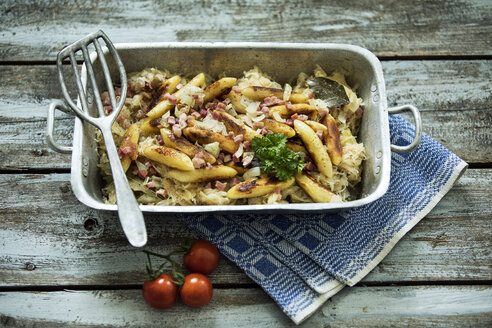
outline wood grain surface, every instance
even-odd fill
[[[389,106],[412,104],[421,110],[424,131],[469,163],[470,167],[456,185],[423,220],[407,233],[383,261],[355,287],[346,287],[309,318],[301,327],[376,327],[391,326],[486,327],[492,326],[492,158],[492,2],[488,0],[329,1],[191,0],[176,1],[124,0],[41,1],[5,0],[0,2],[0,325],[4,327],[189,327],[294,327],[293,323],[266,294],[235,265],[222,256],[219,268],[210,276],[215,287],[212,302],[202,309],[191,309],[180,303],[165,312],[153,310],[141,298],[141,283],[145,278],[143,253],[129,246],[122,232],[116,214],[91,210],[77,201],[70,188],[70,156],[51,151],[45,142],[46,114],[50,101],[61,98],[55,63],[57,53],[63,46],[102,28],[114,42],[200,41],[232,41],[346,43],[362,46],[374,52],[382,62]],[[146,214],[150,250],[166,253],[188,240],[196,238],[193,232],[169,215]],[[61,144],[71,144],[73,117],[59,113],[56,120],[55,135]]]
[[[62,47],[98,29],[103,29],[114,42],[200,41],[326,42],[355,44],[367,48],[380,56],[492,56],[490,32],[492,17],[492,3],[486,0],[378,1],[374,0],[360,1],[355,0],[330,2],[309,0],[279,1],[241,1],[237,0],[201,1],[186,0],[177,2],[160,1],[100,1],[90,0],[73,2],[65,1],[41,1],[34,4],[27,0],[7,1],[0,3],[0,61],[54,61]]]
[[[88,291],[70,290],[55,292],[13,292],[8,294],[0,293],[0,324],[7,326],[32,327],[63,327],[68,324],[72,326],[149,327],[187,327],[191,325],[201,327],[297,327],[278,308],[274,302],[261,290],[255,289],[215,289],[212,301],[206,308],[195,309],[187,307],[180,303],[164,312],[151,309],[141,301],[141,292],[137,290],[98,290]],[[372,327],[421,326],[446,327],[487,326],[492,320],[491,289],[484,286],[402,286],[397,288],[393,287],[347,287],[327,302],[301,326],[306,327]]]
[[[138,285],[146,278],[144,269],[146,261],[144,254],[128,245],[115,214],[102,213],[89,209],[78,202],[70,191],[69,174],[30,175],[0,175],[0,199],[3,199],[4,208],[0,210],[0,218],[3,225],[0,235],[3,245],[0,266],[0,280],[3,286],[24,286],[88,285],[111,286]],[[426,281],[492,281],[491,263],[492,231],[492,205],[487,196],[492,188],[492,171],[483,169],[479,170],[468,170],[455,186],[426,218],[407,234],[388,256],[364,279],[363,283],[387,283]],[[145,217],[149,233],[148,249],[166,254],[196,235],[171,216],[146,213]],[[212,274],[211,279],[215,284],[250,285],[252,281],[227,260],[223,259],[218,271]],[[28,206],[20,209],[17,202],[20,194]],[[29,270],[28,265],[35,265],[35,270]]]

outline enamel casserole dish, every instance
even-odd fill
[[[155,67],[185,74],[199,72],[204,72],[215,78],[224,73],[228,76],[241,76],[243,72],[256,65],[281,84],[292,81],[301,72],[311,73],[318,63],[327,72],[342,71],[349,85],[357,87],[357,94],[364,100],[364,108],[360,131],[358,138],[365,145],[367,158],[363,163],[363,168],[360,195],[358,199],[339,203],[302,203],[259,205],[224,205],[162,206],[140,205],[141,211],[152,212],[173,213],[271,211],[329,212],[352,208],[368,204],[382,196],[388,190],[391,166],[391,152],[410,152],[418,146],[421,134],[420,116],[416,108],[410,105],[388,109],[387,104],[385,86],[381,64],[375,55],[365,49],[356,46],[339,44],[252,43],[233,42],[229,43],[140,43],[114,44],[128,73],[140,71],[149,67]],[[102,181],[97,165],[98,161],[97,146],[94,127],[75,118],[74,134],[72,147],[62,146],[56,143],[53,136],[55,109],[64,110],[63,102],[54,102],[49,110],[47,136],[49,145],[57,151],[72,154],[71,169],[71,183],[73,192],[82,203],[94,209],[116,211],[118,206],[104,203],[101,191]],[[390,145],[388,114],[409,110],[413,114],[416,125],[416,136],[412,143],[407,146]],[[118,81],[116,69],[108,61],[113,77],[113,81]],[[97,76],[100,89],[104,89],[102,74]],[[84,64],[82,70],[82,79],[85,86],[87,77]],[[92,60],[97,67],[97,55],[91,54]]]

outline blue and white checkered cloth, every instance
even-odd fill
[[[407,154],[392,153],[391,179],[388,191],[384,196],[373,203],[336,214],[285,214],[217,215],[213,214],[193,215],[178,215],[179,219],[203,237],[215,244],[222,253],[240,267],[274,299],[285,313],[296,323],[300,323],[319,308],[323,303],[346,285],[353,286],[369,273],[389,252],[403,235],[422,219],[450,189],[467,167],[466,163],[436,141],[424,134],[420,146],[414,151]],[[408,145],[408,137],[413,135],[414,127],[399,115],[390,115],[391,144]]]

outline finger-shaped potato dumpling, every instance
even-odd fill
[[[312,128],[305,123],[299,120],[294,120],[294,128],[306,147],[309,153],[313,159],[319,171],[329,178],[333,177],[332,176],[332,164],[329,156],[326,150],[321,141]]]
[[[141,119],[141,123],[140,127],[141,131],[146,133],[150,133],[154,134],[159,133],[159,128],[156,126],[152,125],[152,123],[157,122],[159,122],[160,125],[159,119],[153,119],[149,117],[148,117]]]
[[[160,117],[174,107],[175,103],[168,100],[163,100],[158,103],[155,107],[146,114],[146,116],[152,118],[156,118]],[[202,86],[205,80],[205,75],[201,72],[186,84],[189,85],[198,86],[196,87]],[[176,103],[179,103],[182,94],[186,87],[183,87],[177,91],[173,94],[176,98]]]
[[[208,130],[196,127],[188,127],[183,129],[183,133],[188,140],[202,144],[207,144],[215,142],[219,142],[220,148],[227,152],[232,154],[236,152],[239,146],[233,139],[218,133]]]
[[[295,176],[295,180],[300,187],[316,202],[330,202],[335,199],[338,199],[338,197],[332,198],[336,195],[331,191],[326,188],[313,179],[312,177],[305,173],[297,173]]]
[[[284,123],[278,122],[276,120],[270,119],[265,119],[264,121],[263,119],[264,126],[274,133],[280,133],[284,134],[289,138],[294,137],[296,133],[295,130],[288,125]]]
[[[172,148],[154,145],[152,146],[143,147],[141,151],[141,155],[162,164],[185,171],[189,171],[194,170],[194,166],[191,160],[187,155],[182,152]]]
[[[125,172],[127,171],[132,161],[133,160],[137,159],[138,155],[137,149],[139,140],[140,132],[137,124],[132,124],[127,130],[124,135],[121,143],[119,149],[119,153],[122,154],[121,163]]]
[[[295,114],[302,115],[307,115],[311,120],[315,116],[317,111],[316,108],[308,104],[291,104],[293,105],[288,107],[284,105],[273,106],[269,108],[269,114],[271,118],[274,112],[278,112],[282,118],[289,118]]]
[[[323,136],[325,145],[327,150],[334,165],[338,165],[342,161],[343,155],[343,151],[340,139],[339,131],[334,118],[329,114],[327,114],[324,119],[324,124],[327,128]]]
[[[223,94],[229,89],[233,87],[237,80],[236,78],[226,77],[225,77],[216,81],[205,88],[204,93],[204,103],[206,103]]]
[[[241,103],[241,99],[242,95],[234,90],[231,90],[226,96],[226,98],[230,100],[232,105],[236,112],[245,114],[246,112],[246,106],[245,106]]]
[[[257,86],[250,86],[242,89],[242,94],[251,99],[255,101],[263,101],[267,97],[274,96],[282,100],[284,96],[284,90],[277,88],[272,88]],[[293,103],[304,103],[308,101],[308,96],[299,93],[292,92],[288,100]]]
[[[282,190],[289,187],[295,182],[294,178],[285,181],[281,181],[275,178],[271,177],[266,177],[268,178],[256,179],[242,182],[230,188],[226,195],[228,198],[233,199],[249,198],[262,196],[273,192],[277,189]]]
[[[187,155],[191,158],[195,157],[197,154],[201,154],[201,157],[207,162],[212,164],[216,162],[216,160],[214,156],[207,152],[203,149],[193,144],[187,140],[183,138],[179,138],[174,135],[170,130],[163,128],[159,130],[165,145],[168,147],[174,148],[181,151]]]
[[[188,171],[172,170],[168,171],[168,176],[176,180],[184,183],[203,182],[214,180],[218,180],[227,179],[237,175],[237,171],[230,167],[222,165],[213,166],[209,167],[200,169],[196,169],[192,171]]]

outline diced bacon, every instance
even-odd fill
[[[126,119],[120,124],[124,129],[128,129],[131,125],[131,124],[130,120]]]
[[[301,115],[298,115],[297,119],[301,121],[306,121],[308,118],[308,116],[304,114],[299,114]]]
[[[228,98],[227,98],[223,100],[223,102],[226,106],[231,103],[231,100]]]
[[[265,126],[265,127],[262,128],[260,132],[260,134],[264,135],[268,133],[269,129],[269,128]]]
[[[363,112],[362,110],[363,109],[359,107],[355,112],[355,114],[357,117],[361,117]]]
[[[265,97],[262,104],[266,106],[279,105],[284,104],[285,102],[277,97],[275,96]]]
[[[251,164],[252,161],[254,157],[251,155],[244,157],[242,161],[243,167],[246,167]]]
[[[346,120],[350,120],[351,116],[350,115],[346,115]]]
[[[179,117],[179,120],[186,120],[187,118],[187,114],[185,113],[181,113]]]
[[[195,111],[194,110],[191,114],[192,117],[196,119],[198,119],[202,116],[201,115],[199,112]]]
[[[234,135],[235,134],[231,131],[230,131],[227,136],[232,138]]]
[[[205,185],[205,189],[211,189],[212,187],[211,182],[209,182]]]
[[[292,110],[293,108],[292,103],[289,101],[288,100],[285,104],[285,105],[288,110]]]
[[[164,145],[164,142],[161,136],[159,135],[157,135],[157,140],[159,144],[160,145]]]
[[[133,148],[129,146],[125,146],[118,149],[118,154],[120,158],[120,159],[132,153]]]
[[[238,156],[233,155],[232,158],[232,159],[235,163],[239,163],[241,161],[240,158],[236,157]]]
[[[106,91],[102,93],[101,96],[102,101],[103,105],[108,106],[106,105],[110,105],[110,100],[109,95],[107,91]]]
[[[145,179],[147,177],[148,171],[146,170],[138,170],[138,176],[143,179]]]
[[[193,166],[198,169],[206,166],[206,163],[204,159],[200,158],[199,158],[195,156],[192,160]]]
[[[125,119],[126,121],[126,117],[122,114],[119,114],[116,119],[117,122],[120,123],[124,122]]]
[[[276,194],[280,194],[281,193],[281,189],[277,188],[274,190],[275,195]]]
[[[235,93],[241,94],[241,89],[238,87],[234,87],[233,90]]]
[[[181,138],[182,132],[181,127],[178,125],[176,124],[172,126],[172,130],[175,136],[179,138],[180,136]]]
[[[225,110],[224,109],[226,108],[226,104],[225,104],[221,102],[217,104],[217,109]]]
[[[251,142],[248,140],[244,141],[243,143],[245,151],[249,151],[247,152],[251,151]]]
[[[198,98],[195,102],[197,106],[199,106],[203,105],[203,100],[199,99]]]
[[[121,91],[122,91],[120,87],[116,87],[115,90],[115,96],[121,96]]]
[[[147,183],[146,187],[147,185],[147,188],[151,189],[156,187],[155,186],[154,182],[151,182]]]
[[[323,131],[319,130],[317,130],[316,133],[317,136],[322,140],[323,135]]]
[[[217,105],[217,103],[215,102],[210,102],[206,104],[205,107],[205,108],[209,110],[213,110],[216,109]]]
[[[267,107],[262,107],[261,111],[262,111],[263,114],[268,115],[269,113],[269,108]]]
[[[232,158],[230,154],[228,154],[223,157],[223,162],[226,163],[230,161],[231,161]]]
[[[238,134],[240,135],[235,136],[233,140],[235,141],[233,142],[239,143],[237,142],[242,142],[244,137],[243,138],[243,134]]]
[[[202,108],[201,110],[200,108],[200,115],[204,118],[206,117],[208,113],[207,110]]]
[[[218,114],[218,113],[214,111],[213,113],[212,111],[212,117],[213,119],[218,120],[220,119],[220,114]]]
[[[176,118],[173,116],[169,116],[166,121],[168,124],[172,125],[176,124]]]
[[[198,151],[195,155],[196,158],[205,159],[205,156],[204,151],[200,150],[201,151]]]
[[[106,115],[108,115],[112,113],[112,106],[110,105],[106,105],[108,106],[104,106],[104,108]]]
[[[160,196],[164,197],[168,195],[168,191],[164,189],[160,189],[156,191],[156,194]]]
[[[229,181],[229,183],[231,187],[240,183],[241,182],[238,178],[234,177]]]
[[[167,93],[162,97],[165,99],[174,104],[177,102],[177,97],[174,95],[172,95]]]
[[[193,93],[192,98],[196,100],[199,99],[199,95],[198,94],[194,94]]]
[[[292,126],[293,124],[293,119],[286,119],[285,124]]]
[[[312,171],[316,168],[315,167],[312,161],[308,161],[307,163],[306,161],[305,169],[308,171]]]
[[[223,191],[227,185],[227,183],[219,182],[221,181],[216,181],[215,184],[215,186],[218,190]]]

